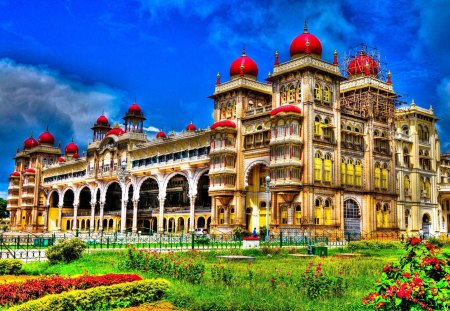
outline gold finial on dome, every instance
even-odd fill
[[[308,28],[307,19],[305,19],[304,24],[304,33],[308,33]]]

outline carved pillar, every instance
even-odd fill
[[[91,232],[95,231],[95,208],[96,202],[91,202],[91,213],[90,226],[90,230]]]
[[[98,229],[100,232],[103,231],[103,227],[104,213],[104,208],[105,202],[100,202],[100,212],[99,227]]]
[[[164,204],[165,198],[160,198],[159,201],[159,211],[158,228],[158,232],[162,233],[163,231],[164,233]]]
[[[190,218],[189,227],[189,231],[192,232],[194,231],[195,219],[195,210],[194,212],[195,206],[195,201],[196,197],[197,196],[194,195],[190,196]]]
[[[228,206],[227,205],[224,209],[224,225],[228,225],[229,223],[229,213],[230,215],[229,211],[230,207]]]
[[[74,212],[73,217],[73,223],[72,230],[74,231],[78,228],[77,225],[77,213],[79,204],[74,204],[73,208]]]
[[[62,210],[63,206],[64,205],[60,204],[58,206],[58,223],[57,230],[60,231],[61,231],[62,223]]]
[[[137,224],[138,208],[138,204],[139,200],[134,200],[133,203],[133,212],[132,227],[132,231],[133,233],[137,233]]]
[[[211,212],[211,226],[217,226],[217,222],[216,203],[215,197],[212,197]]]
[[[20,226],[21,224],[22,212],[20,208],[19,207],[16,211],[16,217],[15,221],[17,222],[15,222],[16,226]]]
[[[48,215],[49,207],[48,205],[44,207],[43,219],[44,221],[44,229],[43,227],[44,232],[48,231]]]
[[[121,233],[125,233],[126,229],[126,222],[127,212],[126,207],[127,209],[128,200],[123,200],[124,196],[122,196],[121,216],[120,228]]]

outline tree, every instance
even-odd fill
[[[5,199],[1,198],[0,199],[0,218],[5,218],[9,217],[9,213],[6,209],[7,203]]]

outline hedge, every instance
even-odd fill
[[[7,310],[14,311],[66,311],[81,310],[85,311],[96,310],[110,310],[116,308],[135,306],[148,302],[159,300],[167,290],[170,284],[167,280],[161,279],[152,279],[107,286],[102,286],[85,290],[75,290],[58,294],[48,295],[42,298],[30,301],[13,307]]]
[[[17,275],[19,274],[21,269],[22,269],[22,261],[18,259],[0,259],[0,275]]]

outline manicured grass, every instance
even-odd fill
[[[403,249],[362,250],[357,252],[362,256],[351,258],[339,258],[332,256],[323,258],[315,257],[307,257],[301,258],[288,255],[286,249],[277,255],[262,255],[262,250],[250,250],[233,249],[201,252],[200,259],[206,264],[206,272],[201,284],[197,285],[177,280],[170,279],[172,286],[164,298],[175,306],[189,310],[324,310],[363,310],[361,303],[361,297],[373,289],[374,281],[381,276],[382,268],[387,264],[398,260],[404,253]],[[24,264],[24,272],[31,274],[51,274],[74,275],[85,273],[93,274],[137,272],[145,278],[157,276],[152,272],[134,271],[126,271],[120,268],[119,263],[124,250],[115,252],[94,252],[85,255],[80,259],[68,264],[59,264],[51,266],[46,262]],[[305,270],[309,262],[317,263],[322,262],[324,274],[329,275],[337,275],[340,271],[346,282],[344,297],[312,300],[305,296],[302,290],[302,284],[297,284],[300,276]],[[212,278],[211,269],[215,264],[230,269],[233,276],[230,286]],[[253,255],[257,259],[250,265],[246,262],[232,262],[216,258],[216,255],[235,254]],[[283,286],[279,280],[282,276],[286,276],[288,272],[292,275],[293,283]],[[344,248],[329,249],[331,255],[350,251]],[[269,280],[273,277],[278,278],[274,287]],[[450,253],[450,248],[445,248],[443,253]],[[306,249],[300,249],[301,253],[306,253]],[[252,270],[252,280],[250,274]]]

